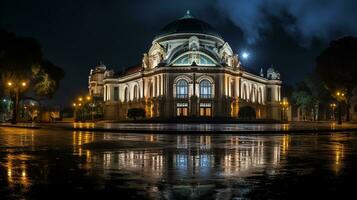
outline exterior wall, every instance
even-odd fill
[[[168,119],[177,117],[177,103],[183,103],[188,105],[188,116],[200,116],[200,104],[210,104],[212,108],[212,117],[238,117],[239,108],[245,106],[250,106],[255,109],[257,118],[262,119],[281,119],[280,103],[280,81],[275,81],[261,79],[255,80],[241,73],[232,74],[224,71],[219,72],[215,69],[202,71],[198,68],[177,70],[171,69],[154,70],[147,74],[134,75],[126,80],[114,79],[106,79],[104,88],[105,114],[105,119],[118,119],[123,120],[127,119],[127,112],[129,108],[140,108],[145,109],[147,118],[155,118]],[[207,80],[212,84],[212,98],[200,98],[200,81]],[[176,92],[176,88],[178,80],[185,80],[188,84],[188,94],[187,98],[177,98]],[[114,87],[118,87],[118,96],[116,101],[114,95]],[[270,98],[267,97],[267,88],[271,88]]]

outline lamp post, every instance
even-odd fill
[[[90,109],[91,116],[91,120],[94,121],[94,109],[93,111],[94,107],[94,104],[92,100],[93,98],[89,95],[87,96],[86,97],[87,102],[88,101]]]
[[[337,91],[336,94],[337,99],[338,103],[338,124],[342,124],[342,102],[345,98],[345,93],[340,91]]]
[[[11,122],[12,124],[16,124],[18,122],[18,118],[19,102],[19,98],[20,92],[24,91],[28,85],[26,81],[22,81],[18,82],[12,81],[11,80],[6,83],[8,84],[6,84],[10,91],[11,92],[13,92],[14,98],[13,113]]]
[[[286,112],[287,112],[289,106],[289,102],[284,98],[282,102],[280,102],[281,107],[282,111],[282,116],[281,116],[283,121],[287,120]]]
[[[88,96],[82,97],[78,97],[77,100],[72,105],[74,108],[74,116],[75,120],[76,120],[78,116],[78,120],[80,121],[84,120],[85,116],[84,115],[85,110],[84,110],[87,104],[87,102],[90,108],[91,116],[92,121],[93,119],[94,118],[91,104],[92,98],[89,94]]]
[[[332,110],[332,118],[334,122],[335,120],[335,112],[336,104],[335,103],[331,103],[330,106]]]

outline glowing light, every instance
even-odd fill
[[[22,82],[21,84],[24,88],[27,84],[26,82]]]
[[[244,59],[248,59],[249,55],[249,53],[247,52],[243,52],[242,55],[243,60]]]
[[[82,97],[79,97],[78,100],[81,101],[83,100]]]
[[[86,98],[88,101],[92,99],[90,98],[92,97],[88,96]]]
[[[12,86],[12,82],[8,82],[7,84],[8,86]]]

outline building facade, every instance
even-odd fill
[[[234,53],[229,44],[208,24],[193,17],[188,11],[185,16],[165,26],[154,39],[148,52],[144,54],[140,64],[126,69],[124,72],[118,74],[102,65],[97,66],[91,73],[89,77],[89,90],[91,95],[100,95],[104,102],[104,115],[105,119],[119,120],[127,118],[128,108],[140,108],[145,109],[147,118],[154,118],[169,119],[177,117],[238,117],[240,108],[248,106],[255,110],[257,118],[270,119],[281,119],[280,101],[281,97],[281,85],[280,74],[272,68],[268,69],[266,74],[261,70],[260,74],[256,75],[245,70],[240,61],[238,55]]]

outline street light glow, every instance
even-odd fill
[[[24,88],[27,84],[26,82],[22,82],[21,84]]]
[[[12,86],[12,82],[8,82],[7,84],[8,86]]]

